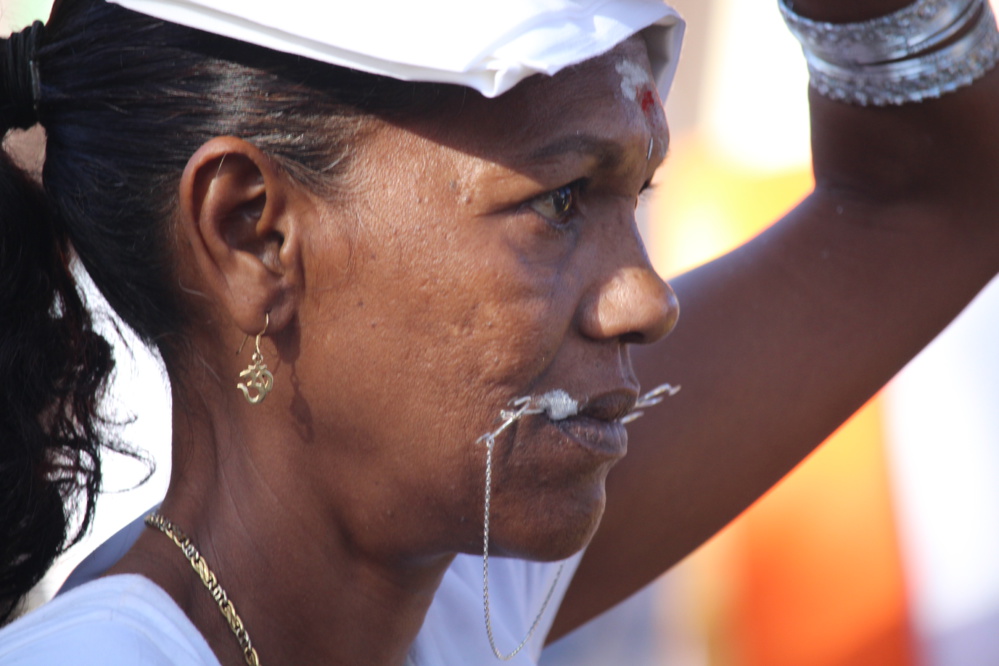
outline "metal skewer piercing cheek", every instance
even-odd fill
[[[668,383],[664,383],[640,397],[636,402],[631,412],[620,419],[621,424],[626,424],[630,423],[644,415],[643,409],[659,404],[667,397],[671,397],[675,395],[681,390],[681,386],[674,386]]]
[[[564,563],[560,564],[544,600],[525,637],[511,653],[503,654],[497,647],[492,627],[489,590],[489,555],[490,515],[492,487],[492,460],[497,437],[522,418],[529,415],[545,414],[551,421],[560,421],[579,414],[579,403],[564,390],[556,389],[537,397],[527,396],[516,399],[510,403],[511,409],[500,411],[501,423],[496,429],[480,437],[476,442],[486,444],[486,454],[483,527],[483,606],[486,631],[490,646],[497,659],[508,662],[522,651],[534,634],[553,596],[564,569]],[[662,384],[639,398],[631,412],[619,420],[624,425],[642,416],[640,409],[656,405],[679,391],[681,387],[668,384]]]

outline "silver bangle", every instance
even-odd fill
[[[919,0],[908,6],[889,15],[870,20],[846,24],[836,24],[811,20],[794,13],[789,0],[782,0],[779,4],[781,13],[788,27],[807,51],[822,59],[842,65],[855,64],[871,64],[901,59],[932,49],[969,23],[978,4],[975,0]]]
[[[994,16],[987,0],[921,0],[888,16],[852,24],[836,24],[812,21],[794,14],[785,0],[780,0],[781,10],[790,29],[802,44],[810,72],[811,84],[819,93],[836,100],[859,105],[898,105],[938,97],[970,84],[991,69],[999,60],[999,39]]]

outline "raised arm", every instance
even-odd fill
[[[630,454],[609,476],[607,511],[561,609],[551,636],[557,638],[645,585],[704,542],[797,464],[950,322],[999,269],[999,71],[994,70],[972,85],[938,99],[898,106],[870,107],[838,103],[811,91],[815,191],[785,218],[741,249],[672,281],[683,310],[675,333],[654,347],[633,350],[634,363],[645,387],[666,381],[682,384],[683,390],[631,426]],[[795,0],[794,11],[814,19],[849,23],[886,14],[908,4],[904,0]]]

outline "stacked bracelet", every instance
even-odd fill
[[[780,0],[781,11],[790,30],[802,44],[810,74],[811,84],[820,93],[833,99],[860,105],[897,105],[937,97],[971,83],[985,74],[999,61],[999,34],[993,14],[987,0],[921,0],[888,16],[856,23],[838,24],[813,21],[795,14],[786,0]]]

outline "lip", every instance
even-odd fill
[[[584,401],[579,410],[579,415],[601,421],[617,421],[633,411],[638,398],[637,392],[628,390],[618,390],[597,395]]]
[[[560,421],[550,421],[550,423],[572,441],[591,453],[609,461],[616,461],[627,455],[628,435],[625,426],[617,420],[606,420],[580,414]]]
[[[529,441],[545,432],[557,432],[563,441],[571,446],[561,451],[566,463],[571,467],[569,450],[573,448],[585,453],[587,458],[601,466],[615,463],[627,454],[628,436],[622,418],[633,412],[638,399],[638,391],[627,386],[597,394],[580,401],[573,416],[562,418],[552,418],[541,409],[525,414],[519,430]],[[502,413],[506,421],[502,427],[490,434],[496,436],[520,417],[516,416],[516,408]],[[514,407],[526,407],[522,400],[508,403]],[[547,396],[558,391],[552,390],[547,393],[536,395]],[[563,390],[568,396],[572,393]]]
[[[627,431],[620,419],[632,411],[637,401],[637,393],[626,389],[621,389],[596,395],[582,402],[577,415],[551,423],[573,442],[601,458],[615,461],[625,456],[627,452],[628,438]]]

